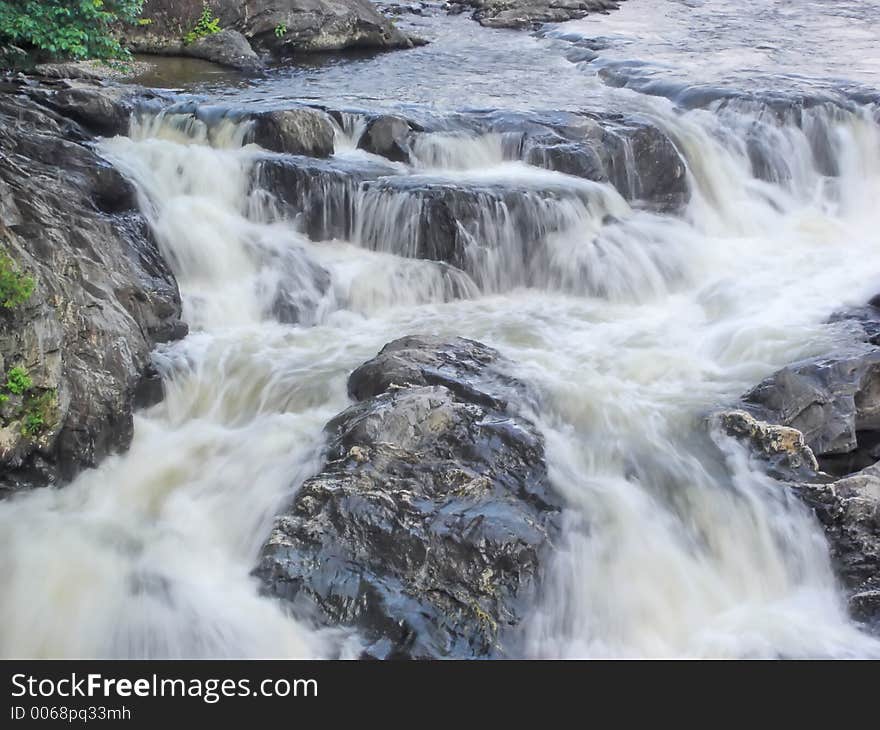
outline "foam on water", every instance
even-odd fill
[[[509,160],[486,138],[433,138],[420,150],[417,182],[480,190],[464,232],[466,272],[415,257],[415,224],[425,202],[412,188],[360,187],[351,241],[312,242],[275,212],[251,185],[260,151],[243,143],[246,129],[226,120],[218,128],[161,117],[138,121],[130,136],[105,141],[101,151],[138,185],[144,211],[179,282],[191,335],[156,352],[166,391],[165,402],[137,416],[133,447],[65,487],[24,494],[0,504],[0,655],[15,656],[353,656],[359,640],[346,631],[315,631],[285,614],[249,576],[273,516],[320,463],[321,427],[347,404],[346,375],[391,339],[416,332],[469,336],[500,348],[541,395],[535,417],[545,436],[551,478],[568,503],[562,542],[550,560],[541,600],[522,627],[520,653],[526,656],[878,656],[880,646],[849,621],[821,530],[804,506],[756,469],[733,443],[712,444],[701,421],[705,414],[792,360],[829,350],[840,333],[823,321],[839,307],[862,303],[880,288],[880,132],[872,109],[817,106],[796,120],[739,104],[681,112],[664,99],[621,93],[671,136],[686,160],[693,197],[682,217],[633,210],[611,186],[580,181]],[[359,136],[354,117],[343,125],[339,154]],[[518,213],[499,190],[519,190]]]

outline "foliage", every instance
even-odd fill
[[[274,28],[274,33],[277,38],[282,38],[287,32],[287,27],[284,23],[280,23]]]
[[[201,38],[217,33],[221,30],[219,22],[219,18],[215,17],[206,3],[204,3],[202,13],[194,28],[184,36],[184,43],[190,44]]]
[[[0,40],[21,45],[53,57],[84,58],[120,58],[129,55],[112,32],[113,24],[119,22],[135,22],[142,8],[143,0],[67,0],[63,2],[56,0],[0,0]]]
[[[31,388],[33,384],[31,379],[26,369],[20,366],[17,366],[10,369],[7,375],[7,381],[5,386],[12,394],[21,395]]]
[[[23,415],[21,430],[22,435],[34,437],[52,420],[57,401],[57,392],[53,389],[45,391],[38,395],[33,395],[28,398]]]
[[[20,406],[11,414],[5,414],[4,421],[19,419],[21,425],[20,429],[22,436],[31,437],[38,436],[45,426],[54,420],[57,401],[57,389],[46,390],[34,387],[33,382],[26,369],[20,365],[10,369],[6,375],[6,382],[1,386],[4,392],[0,392],[0,406],[10,401],[10,395],[23,396]]]
[[[33,292],[35,285],[34,279],[20,272],[7,254],[0,254],[0,306],[9,309],[22,305],[29,299]]]

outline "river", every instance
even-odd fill
[[[274,70],[258,81],[212,71],[151,78],[207,104],[269,110],[302,100],[347,110],[348,123],[337,129],[335,159],[361,164],[370,155],[355,149],[361,112],[396,111],[422,122],[484,112],[577,111],[637,114],[666,131],[686,161],[691,200],[679,215],[631,205],[609,184],[588,182],[509,159],[497,137],[459,128],[429,136],[414,164],[398,171],[454,185],[481,183],[524,190],[525,199],[551,188],[573,192],[532,210],[557,221],[538,242],[545,265],[537,273],[515,255],[522,241],[502,214],[485,215],[481,229],[495,251],[466,274],[408,257],[405,216],[413,214],[405,194],[356,203],[357,232],[349,240],[311,241],[250,183],[264,153],[246,140],[247,126],[227,119],[210,130],[162,116],[134,121],[130,135],[102,141],[101,152],[138,185],[144,210],[180,283],[190,335],[154,354],[167,391],[164,402],[137,415],[132,448],[58,490],[41,490],[0,504],[8,571],[0,601],[0,654],[5,656],[346,657],[358,655],[360,637],[340,629],[315,630],[286,615],[250,574],[276,513],[321,462],[322,425],[347,406],[346,375],[396,337],[413,333],[461,334],[501,349],[540,396],[535,418],[546,439],[550,476],[567,503],[562,541],[552,557],[538,603],[521,628],[521,657],[775,657],[880,655],[880,644],[849,621],[821,529],[804,506],[759,471],[733,446],[721,456],[708,440],[703,417],[789,362],[831,350],[844,333],[826,319],[842,307],[862,304],[880,290],[880,3],[765,0],[628,0],[616,12],[527,33],[486,30],[463,16],[428,15],[404,21],[434,42],[411,51],[325,59]],[[284,324],[268,314],[279,283],[297,292],[300,323]],[[768,104],[808,98],[797,121]],[[755,177],[756,145],[773,174]],[[315,283],[315,266],[329,273],[329,285]]]

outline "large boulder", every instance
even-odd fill
[[[334,152],[334,127],[329,115],[319,110],[305,107],[295,109],[271,111],[254,114],[250,140],[268,150],[282,153],[323,158],[329,157]]]
[[[841,347],[829,355],[806,360],[784,368],[763,381],[745,396],[744,401],[765,420],[790,426],[803,432],[809,446],[820,457],[837,458],[857,451],[861,446],[874,441],[873,435],[880,431],[880,348],[868,341],[869,334],[858,324],[861,332],[859,340]]]
[[[156,343],[183,335],[178,288],[139,212],[133,187],[88,145],[89,133],[78,121],[88,121],[93,128],[112,129],[119,123],[112,109],[105,120],[94,109],[71,120],[57,110],[80,108],[59,102],[54,110],[24,96],[0,90],[0,243],[6,266],[33,280],[33,293],[11,306],[0,309],[0,367],[4,384],[12,371],[25,371],[30,384],[21,394],[4,385],[0,423],[0,492],[21,486],[64,482],[83,468],[94,466],[105,456],[126,447],[132,435],[132,410],[141,382],[150,369],[150,353]]]
[[[410,163],[410,139],[415,127],[412,123],[400,117],[391,115],[382,115],[371,120],[368,124],[358,143],[358,148],[384,157],[392,161]]]
[[[260,71],[263,67],[263,63],[246,38],[237,30],[227,28],[218,32],[204,36],[180,48],[180,55],[185,55],[210,61],[225,66],[252,73]]]
[[[374,8],[370,0],[208,0],[203,4],[202,0],[146,0],[143,13],[151,22],[138,28],[132,34],[137,49],[146,50],[145,39],[158,48],[164,42],[179,41],[196,26],[205,6],[218,21],[221,28],[239,31],[255,48],[281,55],[342,50],[350,48],[366,48],[387,49],[412,47],[412,41]]]
[[[542,438],[533,424],[513,405],[530,396],[522,384],[503,374],[506,364],[496,351],[471,340],[407,337],[387,345],[376,359],[354,371],[348,389],[361,400],[327,424],[328,444],[324,469],[303,484],[289,508],[277,518],[256,572],[268,592],[286,601],[297,617],[323,625],[355,627],[365,641],[365,655],[380,658],[467,658],[505,656],[516,651],[516,630],[536,591],[543,559],[558,531],[561,504],[548,483]]]

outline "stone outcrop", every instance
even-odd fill
[[[143,52],[176,53],[193,56],[217,43],[218,51],[210,60],[223,63],[233,48],[241,51],[236,56],[251,58],[239,40],[234,44],[206,39],[190,44],[183,42],[186,35],[196,27],[205,6],[219,22],[219,27],[239,34],[249,47],[278,56],[315,52],[339,51],[352,48],[394,49],[412,47],[413,41],[400,31],[367,0],[209,0],[205,5],[199,0],[146,0],[143,14],[150,22],[132,31],[130,36],[133,47]]]
[[[90,143],[94,131],[115,129],[122,123],[117,114],[125,99],[106,106],[105,89],[47,87],[4,82],[0,91],[0,245],[9,265],[33,281],[33,292],[24,301],[0,311],[0,369],[4,373],[3,402],[0,412],[0,492],[22,486],[63,482],[83,468],[96,465],[107,454],[126,448],[132,434],[132,412],[136,392],[150,369],[150,353],[156,343],[184,335],[177,285],[137,209],[134,188],[95,152]],[[14,368],[26,372],[30,385],[20,394],[6,382]]]
[[[558,23],[582,18],[591,13],[606,13],[612,10],[618,9],[620,0],[466,0],[465,4],[476,8],[472,17],[482,25],[491,28],[532,29],[544,23]]]
[[[365,656],[381,658],[461,658],[506,656],[516,639],[514,631],[536,590],[543,558],[559,528],[560,502],[548,484],[542,436],[515,405],[530,397],[524,386],[503,373],[506,366],[498,352],[471,340],[414,336],[395,341],[350,375],[349,390],[357,402],[326,425],[328,443],[324,468],[301,486],[289,508],[278,517],[257,570],[267,592],[284,600],[299,618],[320,624],[354,626],[366,642]]]
[[[877,433],[880,428],[880,383],[878,379],[880,310],[869,306],[834,317],[851,326],[854,340],[828,355],[792,365],[771,376],[744,397],[742,405],[748,410],[725,411],[713,418],[720,431],[745,443],[753,456],[765,465],[770,475],[791,487],[814,512],[827,537],[835,569],[848,593],[851,614],[875,630],[880,632],[880,454]]]

